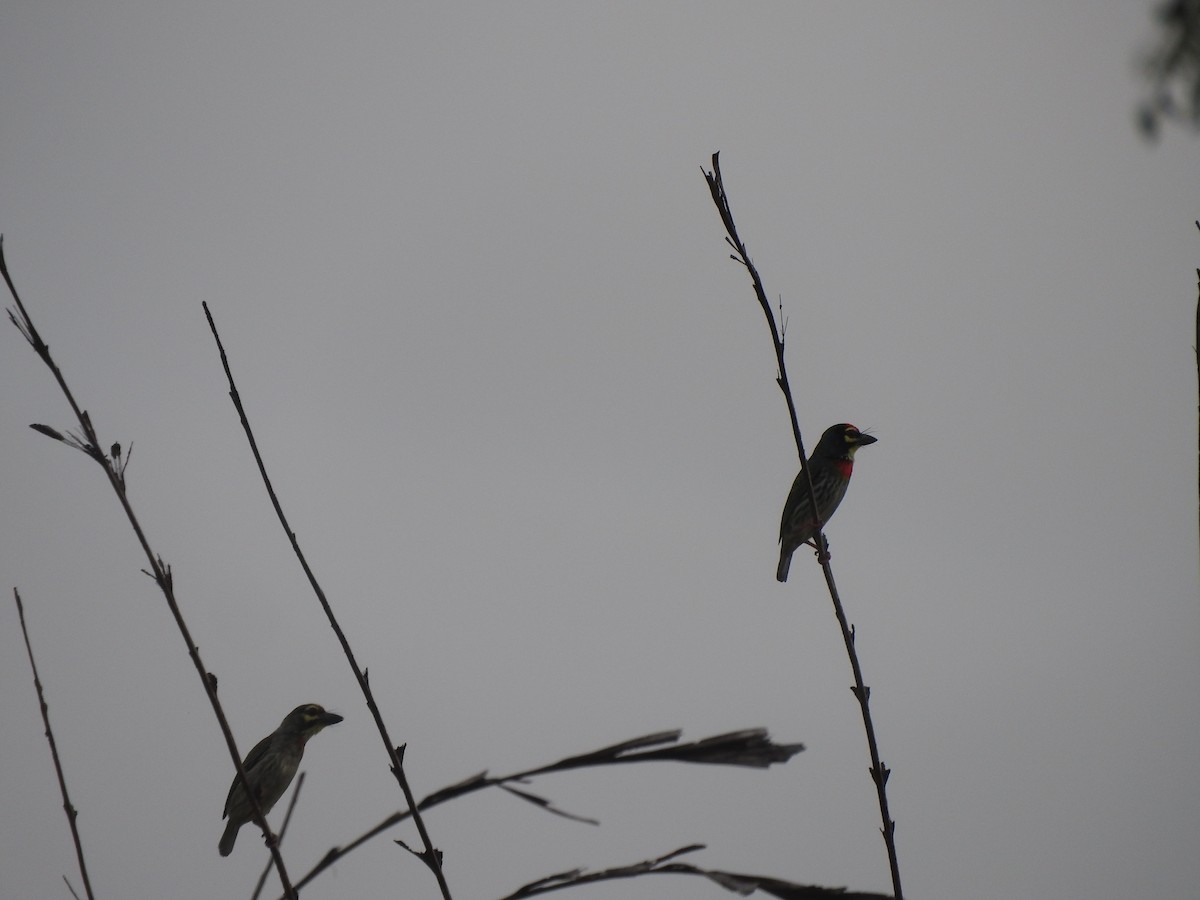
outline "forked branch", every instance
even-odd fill
[[[765,729],[755,728],[738,731],[678,745],[680,730],[664,731],[632,739],[530,769],[494,777],[484,771],[428,795],[417,805],[423,811],[470,793],[492,787],[507,789],[509,793],[548,811],[571,819],[595,824],[594,820],[557,809],[549,802],[526,791],[514,791],[512,784],[527,784],[530,779],[542,775],[604,765],[657,761],[670,761],[745,767],[765,769],[772,765],[785,763],[804,749],[803,744],[777,744],[771,740]],[[378,835],[410,816],[409,810],[394,813],[345,845],[333,848],[296,883],[302,889],[323,871]]]
[[[153,578],[162,593],[186,647],[216,717],[238,776],[250,799],[254,822],[262,829],[286,896],[294,899],[295,894],[281,856],[254,792],[250,788],[239,752],[216,692],[216,679],[206,669],[174,594],[170,566],[152,549],[128,498],[125,482],[125,466],[128,460],[120,461],[120,444],[113,444],[109,456],[101,449],[102,444],[87,411],[79,406],[61,371],[51,356],[48,344],[43,340],[22,302],[8,271],[3,251],[3,237],[0,235],[0,272],[16,304],[16,310],[8,309],[8,317],[51,371],[77,419],[81,432],[64,437],[57,429],[42,425],[34,425],[35,430],[79,450],[101,466],[120,503],[148,561],[149,569],[144,571]]]

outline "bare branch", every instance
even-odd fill
[[[3,251],[3,239],[0,235],[0,271],[16,303],[16,310],[8,310],[9,318],[31,345],[53,374],[81,427],[81,436],[69,432],[69,438],[64,438],[54,429],[44,425],[36,429],[42,433],[60,440],[84,452],[101,466],[151,567],[147,572],[154,580],[162,593],[201,681],[220,728],[239,777],[250,799],[254,822],[262,829],[286,896],[293,899],[295,894],[274,838],[245,775],[242,760],[215,689],[215,679],[207,671],[174,594],[170,567],[153,551],[127,496],[122,466],[119,470],[99,448],[104,445],[99,439],[88,412],[78,405],[61,371],[55,362],[18,295],[9,273]]]
[[[880,760],[869,704],[870,690],[865,686],[855,647],[854,630],[848,623],[833,575],[827,541],[819,528],[815,540],[818,561],[821,565],[835,613],[852,669],[854,680],[852,690],[859,703],[871,761],[870,774],[875,785],[882,823],[882,828],[896,900],[903,900],[894,836],[895,823],[890,814],[885,785],[891,772]],[[819,511],[798,423],[784,358],[784,343],[758,273],[750,259],[736,229],[719,167],[719,152],[712,155],[712,171],[704,173],[715,205],[728,234],[728,240],[735,249],[738,261],[744,263],[751,276],[756,296],[767,319],[778,366],[777,383],[784,393],[812,509]]]
[[[625,741],[586,753],[564,758],[556,762],[501,776],[491,777],[484,771],[427,795],[418,806],[424,811],[461,796],[491,787],[503,787],[515,783],[524,784],[536,776],[586,767],[637,762],[676,761],[765,768],[774,763],[785,763],[805,748],[802,744],[774,744],[765,730],[760,728],[738,731],[672,747],[661,747],[679,740],[680,730],[663,731]],[[409,817],[410,811],[395,812],[344,846],[331,848],[319,862],[296,883],[298,889],[305,886],[331,865],[380,834]]]
[[[63,806],[73,839],[79,868],[85,892],[89,900],[94,900],[94,894],[92,890],[84,856],[81,838],[76,821],[78,813],[70,799],[56,742],[50,723],[48,712],[48,706],[34,657],[26,622],[23,604],[18,590],[15,587],[13,592],[23,636],[32,673],[42,719],[63,801]],[[65,876],[64,880],[73,894],[75,894]]]
[[[300,772],[296,779],[295,787],[292,792],[286,812],[278,834],[278,840],[281,845],[287,832],[294,811],[298,802],[306,776],[306,772]],[[270,872],[271,866],[269,862],[263,869],[250,900],[256,900],[260,896]]]
[[[593,872],[577,869],[551,875],[530,883],[505,896],[502,900],[520,900],[557,890],[612,880],[659,874],[678,874],[700,876],[736,894],[747,896],[759,891],[782,900],[888,900],[888,896],[872,893],[848,892],[843,888],[830,888],[811,885],[803,885],[768,877],[708,869],[676,861],[678,857],[704,849],[704,845],[696,844],[683,847],[658,858]]]
[[[403,750],[392,742],[370,687],[367,675],[358,665],[355,656],[324,592],[310,566],[287,519],[268,475],[232,373],[226,352],[208,306],[204,303],[203,308],[217,347],[229,385],[231,399],[234,404],[271,502],[301,566],[339,642],[362,692],[387,752],[391,770],[403,793],[425,848],[421,856],[433,871],[444,900],[452,900],[441,864],[441,853],[434,848],[403,769]]]

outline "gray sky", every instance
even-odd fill
[[[890,886],[851,677],[817,565],[799,553],[787,586],[774,582],[778,514],[797,465],[764,324],[742,269],[730,261],[700,171],[719,149],[736,217],[769,289],[789,316],[789,365],[808,442],[843,419],[876,433],[828,535],[873,698],[907,893],[916,898],[1187,896],[1200,880],[1200,729],[1193,326],[1200,203],[1196,140],[1173,130],[1154,148],[1135,133],[1136,57],[1153,39],[1148,3],[699,4],[47,4],[9,4],[0,17],[0,228],[17,286],[103,439],[134,446],[129,489],[213,672],[244,752],[299,702],[322,702],[347,718],[309,745],[307,790],[284,851],[293,874],[402,805],[360,695],[275,521],[249,457],[199,305],[211,303],[278,491],[374,685],[419,796],[484,768],[500,773],[670,726],[693,738],[757,724],[809,751],[769,773],[661,765],[544,778],[532,789],[604,825],[571,824],[495,792],[455,802],[428,816],[455,898],[489,898],[554,871],[628,863],[701,841],[700,865],[882,892]],[[11,327],[0,338],[0,575],[0,895],[58,899],[76,871],[10,597],[22,589],[96,889],[101,897],[245,897],[266,854],[248,829],[229,860],[215,850],[232,766],[181,641],[98,469],[25,426],[73,424],[51,378]],[[425,869],[384,838],[344,861],[304,897],[433,897]],[[658,877],[588,890],[590,897],[722,897],[714,885]]]

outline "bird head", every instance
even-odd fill
[[[861,446],[874,443],[878,440],[873,436],[861,432],[854,425],[842,423],[830,427],[823,434],[813,453],[814,457],[830,459],[844,459],[853,460],[856,450]]]
[[[343,717],[337,714],[326,711],[322,706],[315,704],[304,704],[294,709],[282,722],[278,731],[302,736],[306,739],[316,734],[326,726],[336,724],[343,721]]]

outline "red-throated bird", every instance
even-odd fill
[[[783,510],[780,529],[781,552],[777,570],[777,581],[786,582],[793,553],[800,546],[815,537],[823,524],[829,520],[845,495],[852,472],[855,452],[861,446],[876,442],[877,438],[860,432],[855,426],[843,423],[827,428],[807,462],[820,514],[814,515],[807,483],[802,469],[794,481]]]
[[[243,768],[264,816],[268,814],[293,780],[302,759],[306,742],[325,727],[343,721],[343,716],[328,712],[320,705],[306,704],[298,707],[286,716],[276,731],[256,744],[243,761]],[[249,800],[239,778],[236,774],[226,801],[223,817],[228,817],[229,821],[219,842],[220,856],[228,856],[232,851],[239,829],[253,818]]]

